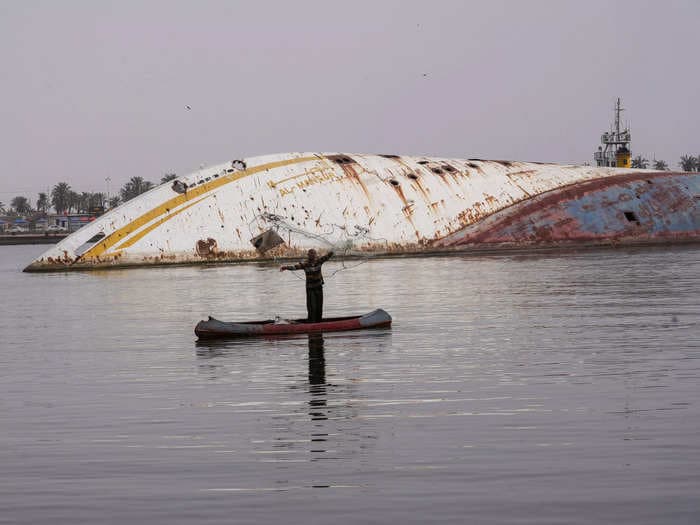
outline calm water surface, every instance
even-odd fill
[[[208,314],[227,320],[301,316],[304,311],[304,282],[269,265],[142,269],[65,274],[21,274],[20,269],[43,250],[42,246],[1,246],[0,251],[0,524],[152,523],[156,524],[283,523],[694,524],[700,520],[700,248],[595,251],[562,255],[374,260],[332,276],[326,285],[326,314],[362,313],[381,306],[395,317],[392,330],[213,344],[196,344],[192,327]],[[324,268],[327,276],[341,266],[332,260]]]

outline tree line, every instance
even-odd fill
[[[113,208],[153,188],[155,184],[140,177],[132,177],[119,191],[118,195],[108,196],[104,193],[75,192],[67,182],[60,182],[53,187],[49,195],[43,192],[38,193],[35,208],[26,196],[17,196],[12,199],[8,208],[4,203],[0,202],[0,214],[8,213],[25,216],[37,212],[45,215],[51,207],[58,213],[88,213],[101,209]],[[650,161],[640,155],[632,159],[632,168],[651,169],[662,171],[669,170],[668,164],[662,160],[656,160]],[[681,155],[678,165],[681,170],[687,172],[693,172],[700,171],[700,156]],[[178,177],[175,173],[167,173],[160,179],[160,184],[168,182]]]
[[[20,216],[26,216],[34,213],[47,214],[52,207],[57,214],[68,213],[93,213],[97,211],[115,207],[153,188],[155,184],[140,177],[133,177],[121,187],[117,195],[110,196],[102,192],[75,192],[67,182],[60,182],[53,186],[49,194],[43,192],[39,192],[34,207],[26,196],[17,196],[12,199],[8,207],[0,201],[0,213],[4,214],[8,213]],[[168,173],[161,178],[160,184],[173,180],[178,176],[174,173]]]
[[[650,168],[656,170],[663,171],[670,170],[666,162],[662,160],[654,160],[650,162],[649,160],[640,155],[632,159],[631,166],[634,168],[648,169]],[[681,155],[678,165],[682,172],[693,172],[700,171],[700,155],[696,156],[688,155]]]

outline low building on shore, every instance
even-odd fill
[[[96,219],[96,215],[89,213],[66,213],[62,214],[48,214],[47,221],[45,228],[51,225],[55,225],[64,228],[69,232],[73,232],[92,222]]]

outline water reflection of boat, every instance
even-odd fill
[[[225,322],[210,317],[205,321],[200,321],[195,328],[195,334],[201,339],[206,339],[279,335],[304,333],[345,331],[387,327],[391,325],[392,317],[382,309],[378,309],[360,316],[326,318],[317,323],[311,323],[303,319],[287,321],[268,320],[247,322]]]
[[[312,388],[317,387],[320,385],[325,385],[325,367],[324,344],[323,333],[313,333],[308,335],[308,343],[309,379],[309,383]]]
[[[310,333],[308,336],[308,363],[309,371],[308,375],[309,383],[309,393],[311,397],[309,401],[309,415],[312,420],[328,420],[326,396],[327,397],[325,369],[324,340],[322,333]],[[327,441],[324,437],[320,437],[316,435],[310,439],[317,441]]]
[[[231,399],[213,401],[235,413],[253,414],[258,423],[254,428],[256,448],[261,452],[259,461],[278,463],[283,468],[291,463],[342,461],[365,456],[377,445],[379,436],[374,420],[363,417],[366,406],[363,402],[364,368],[356,366],[368,359],[382,359],[381,353],[390,346],[391,330],[369,330],[334,334],[314,333],[295,335],[266,336],[262,342],[259,338],[207,339],[195,342],[199,370],[211,380],[222,381],[230,385]],[[312,487],[332,486],[333,481],[316,479]]]

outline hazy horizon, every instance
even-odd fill
[[[4,154],[0,200],[7,205],[14,196],[25,195],[34,205],[37,193],[65,180],[77,191],[106,191],[108,176],[112,195],[133,175],[157,183],[166,172],[185,173],[234,158],[293,151],[332,151],[590,163],[602,133],[610,128],[615,99],[621,96],[632,131],[632,154],[664,160],[675,170],[681,154],[699,155],[697,40],[700,3],[691,1],[541,2],[356,2],[351,5],[312,1],[289,3],[191,2],[3,2],[0,9],[3,104],[0,131]]]

